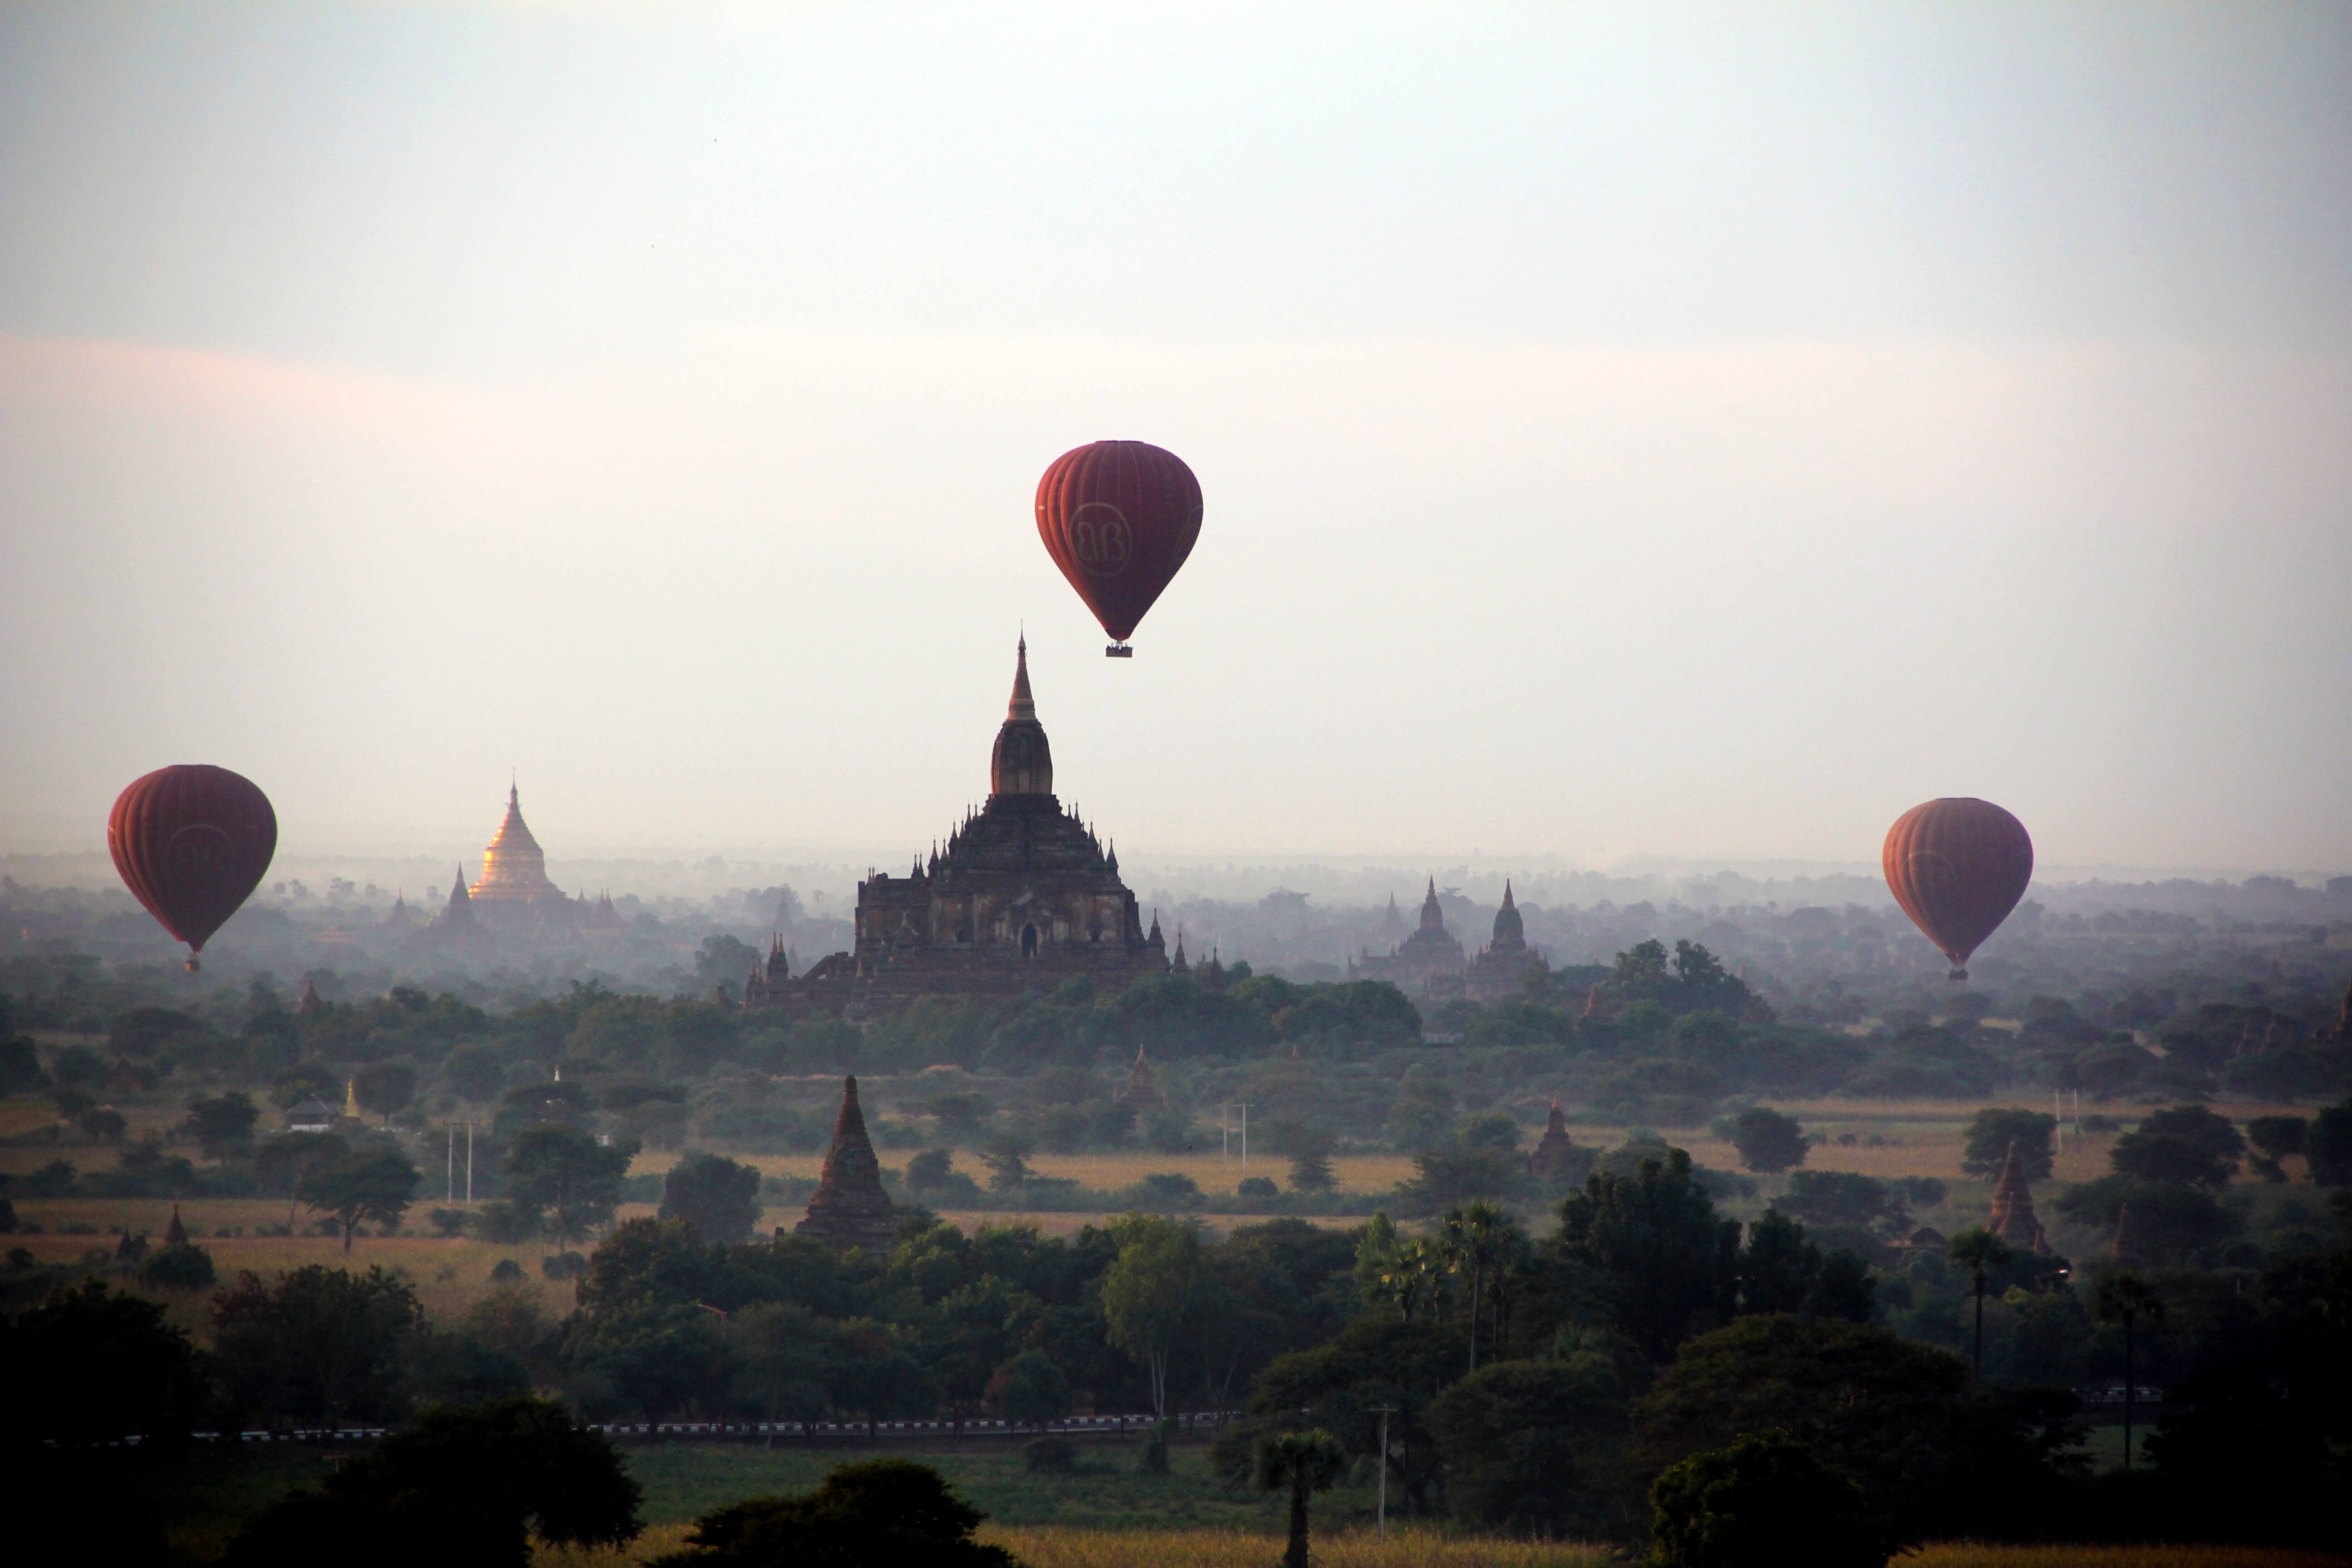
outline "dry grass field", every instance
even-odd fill
[[[981,1537],[1007,1547],[1025,1568],[1268,1568],[1281,1554],[1279,1537],[1218,1531],[1105,1531],[982,1526]],[[2267,1548],[2217,1546],[2008,1545],[1934,1542],[1895,1560],[1905,1568],[2326,1568],[2347,1562],[2345,1554]],[[1316,1537],[1313,1556],[1323,1568],[1599,1568],[1634,1561],[1612,1548],[1580,1543],[1515,1542],[1395,1528],[1385,1543],[1365,1531]],[[628,1568],[684,1546],[687,1525],[656,1526],[625,1548],[588,1550],[538,1545],[533,1568]],[[1787,1561],[1801,1568],[1803,1554],[1796,1550]]]

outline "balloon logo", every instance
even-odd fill
[[[198,764],[171,766],[144,775],[121,791],[107,824],[110,853],[127,888],[171,934],[192,950],[185,967],[194,973],[203,945],[241,906],[265,874],[274,854],[278,830],[274,811],[265,795],[251,782],[226,769]]]
[[[2033,858],[2030,835],[2015,816],[1994,804],[1966,796],[1929,801],[1906,813],[1890,829],[1882,850],[1885,878],[1899,906],[1951,963],[1950,979],[1965,981],[1969,956],[2006,919],[2030,885]]]
[[[1085,503],[1073,516],[1071,532],[1073,552],[1083,571],[1091,577],[1109,577],[1125,571],[1132,555],[1132,535],[1125,518],[1114,505],[1099,501]]]
[[[1199,532],[1204,505],[1197,479],[1181,458],[1164,449],[1139,441],[1098,441],[1066,453],[1048,468],[1038,485],[1034,512],[1041,539],[1058,569],[1114,640],[1111,657],[1129,656],[1125,642],[1189,556]]]

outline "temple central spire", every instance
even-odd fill
[[[1045,731],[1037,719],[1027,670],[1024,635],[1017,644],[1015,677],[1006,715],[993,745],[991,766],[991,796],[1050,796],[1053,792],[1053,773],[1050,749]]]

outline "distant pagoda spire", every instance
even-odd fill
[[[879,1165],[864,1122],[855,1076],[845,1079],[843,1097],[816,1192],[796,1230],[840,1252],[860,1247],[880,1256],[895,1246],[897,1224],[896,1209],[881,1185]]]
[[[1420,928],[1423,931],[1444,931],[1444,913],[1434,889],[1433,877],[1429,879],[1427,891],[1420,914]]]

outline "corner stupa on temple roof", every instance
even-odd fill
[[[2043,1232],[2036,1215],[2015,1141],[2011,1142],[1992,1196],[1987,1228],[2012,1247],[2039,1254],[2048,1251]]]
[[[168,1246],[183,1244],[189,1241],[189,1233],[183,1221],[178,1205],[174,1203],[170,1220],[164,1234],[164,1244]]]
[[[895,1246],[897,1227],[896,1209],[881,1184],[878,1163],[864,1123],[855,1076],[845,1078],[842,1101],[817,1189],[795,1230],[839,1251],[859,1248],[885,1255]]]

